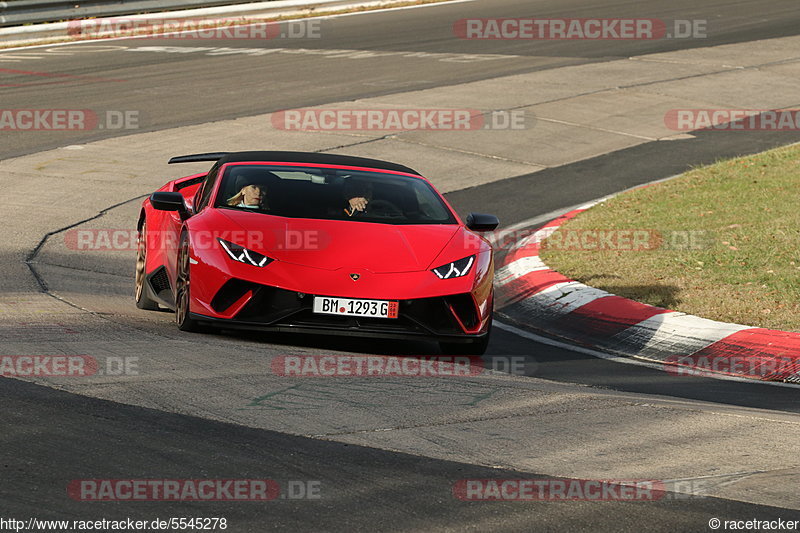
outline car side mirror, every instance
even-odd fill
[[[490,231],[495,229],[499,226],[499,221],[497,217],[489,214],[475,213],[470,213],[466,218],[466,227],[471,230],[478,231]]]
[[[150,203],[154,209],[164,211],[176,211],[182,219],[188,218],[189,212],[187,208],[183,197],[180,193],[174,192],[162,192],[154,192],[150,197]]]

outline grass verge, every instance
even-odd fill
[[[540,257],[552,268],[573,279],[627,298],[716,320],[790,331],[800,331],[800,146],[795,145],[695,169],[677,178],[622,194],[592,208],[564,225],[545,242]]]

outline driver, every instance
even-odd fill
[[[345,197],[347,200],[347,204],[344,210],[345,214],[351,217],[357,213],[363,213],[367,211],[367,206],[372,199],[373,195],[373,187],[370,181],[363,180],[356,178],[349,178],[345,183],[344,189]]]
[[[267,189],[265,185],[250,184],[244,186],[237,194],[227,200],[228,206],[241,207],[251,209],[259,209],[268,210],[267,197]]]

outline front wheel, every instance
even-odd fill
[[[178,257],[176,288],[176,298],[175,302],[176,312],[176,323],[180,331],[196,332],[202,329],[199,325],[198,322],[190,317],[191,286],[190,277],[190,264],[189,241],[188,236],[185,232],[181,238],[180,247]]]

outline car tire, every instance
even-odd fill
[[[146,257],[147,253],[146,240],[146,222],[143,222],[138,233],[137,242],[137,249],[135,273],[135,300],[137,308],[145,310],[158,310],[160,305],[149,297],[146,285],[147,284],[146,273]]]
[[[465,343],[456,343],[440,342],[440,349],[443,354],[448,355],[466,355],[479,356],[484,355],[488,347],[492,326],[492,318],[490,318],[486,334],[482,338],[473,340]]]
[[[176,323],[180,331],[197,332],[204,330],[199,326],[198,322],[190,317],[190,307],[191,295],[189,242],[188,235],[184,232],[181,237],[180,245],[177,262],[177,269],[175,307]]]

